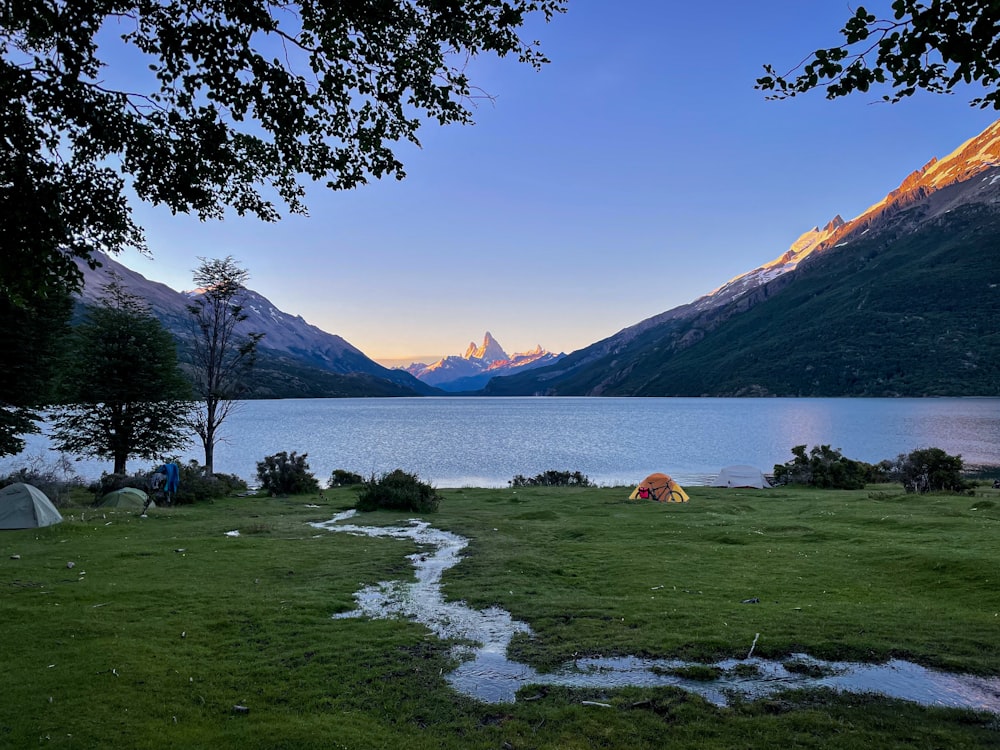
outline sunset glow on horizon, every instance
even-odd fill
[[[731,279],[778,258],[814,226],[821,229],[838,214],[847,221],[865,211],[933,157],[942,158],[993,123],[998,113],[969,107],[974,90],[950,96],[917,95],[896,105],[880,104],[881,91],[828,102],[821,93],[773,103],[752,87],[768,62],[785,71],[817,47],[833,45],[851,10],[842,2],[722,2],[709,14],[701,6],[638,0],[623,4],[570,2],[567,14],[526,29],[552,61],[538,73],[514,60],[472,59],[468,77],[494,98],[479,101],[474,127],[424,125],[419,149],[405,143],[397,149],[408,176],[338,193],[308,186],[309,217],[292,216],[272,225],[231,215],[221,222],[204,222],[138,203],[133,216],[146,230],[152,259],[126,252],[116,259],[147,277],[180,290],[189,289],[199,257],[233,257],[250,272],[249,285],[281,309],[343,338],[373,359],[393,367],[461,354],[489,330],[509,354],[541,347],[552,352],[573,352],[643,320],[711,292]],[[891,13],[889,0],[865,5],[875,14]]]

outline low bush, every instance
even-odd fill
[[[108,493],[125,488],[134,488],[144,491],[148,491],[148,474],[143,473],[125,474],[102,473],[101,477],[87,486],[88,491],[93,494],[95,503],[99,501]]]
[[[335,469],[332,473],[327,485],[329,487],[337,487],[358,485],[363,483],[364,479],[361,475],[341,469]]]
[[[441,499],[437,492],[430,484],[420,481],[417,475],[404,472],[401,468],[378,476],[373,475],[358,488],[358,499],[355,506],[357,510],[366,512],[381,509],[400,510],[418,512],[433,512],[437,510]]]
[[[578,471],[574,472],[549,470],[528,479],[522,475],[517,475],[508,483],[513,487],[544,486],[571,486],[588,487],[592,486],[589,478]]]
[[[793,460],[784,464],[774,465],[774,476],[775,484],[797,484],[829,489],[861,489],[868,483],[876,481],[882,474],[881,467],[846,458],[838,450],[826,445],[812,447],[807,456],[805,444],[792,447]]]
[[[247,491],[248,487],[245,481],[235,475],[216,473],[211,477],[206,477],[204,467],[195,460],[184,463],[177,459],[173,459],[179,468],[179,487],[172,500],[175,505],[188,504],[221,498]],[[162,463],[150,467],[146,472],[130,474],[102,474],[101,478],[87,487],[97,502],[109,492],[128,487],[139,489],[145,492],[150,493],[150,477]],[[161,502],[154,492],[152,493],[156,502]]]
[[[192,459],[187,464],[178,462],[180,470],[180,480],[179,487],[174,499],[175,504],[187,504],[231,496],[249,490],[246,482],[238,476],[217,472],[211,477],[206,477],[204,466]]]
[[[313,493],[320,491],[318,481],[310,471],[306,459],[308,454],[297,455],[294,451],[290,454],[282,452],[266,457],[262,461],[257,463],[257,476],[262,488],[272,495],[289,495]]]
[[[26,464],[7,475],[0,478],[0,488],[16,483],[23,483],[32,485],[44,493],[57,508],[67,503],[73,490],[84,486],[83,480],[75,473],[68,458],[62,456],[53,464],[46,462],[41,456],[26,459]]]

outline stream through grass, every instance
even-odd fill
[[[719,706],[736,697],[752,701],[792,689],[827,688],[845,692],[872,693],[925,705],[974,709],[1000,714],[1000,678],[946,673],[896,659],[883,664],[823,661],[798,653],[781,662],[752,657],[752,647],[746,659],[731,659],[708,665],[681,661],[632,657],[579,658],[551,672],[539,672],[529,665],[509,660],[506,648],[517,633],[531,634],[529,626],[497,607],[476,611],[460,601],[445,601],[441,587],[442,572],[457,564],[468,540],[456,534],[434,528],[422,520],[411,520],[408,526],[384,527],[345,523],[357,513],[351,509],[315,526],[329,531],[371,536],[410,539],[424,549],[409,557],[415,568],[416,582],[389,581],[366,587],[355,594],[357,609],[338,614],[334,618],[367,617],[378,619],[405,618],[423,624],[440,638],[456,642],[453,653],[461,662],[446,678],[456,691],[486,703],[514,703],[518,689],[528,685],[603,688],[674,686],[699,695]]]

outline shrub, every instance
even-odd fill
[[[574,472],[549,470],[529,479],[521,475],[516,476],[508,483],[513,487],[542,486],[571,486],[588,487],[592,486],[589,478],[578,471]]]
[[[88,486],[87,490],[93,494],[95,503],[102,499],[108,493],[125,488],[134,488],[147,492],[148,486],[148,475],[139,473],[129,474],[102,473],[100,478]]]
[[[908,493],[938,491],[960,492],[970,489],[971,485],[962,479],[963,461],[961,456],[950,456],[940,448],[927,448],[913,451],[906,456],[900,455],[897,459],[898,478]]]
[[[401,510],[417,512],[433,512],[437,510],[441,498],[431,485],[420,481],[417,475],[405,472],[400,468],[377,477],[374,474],[358,488],[358,499],[354,508],[360,511],[371,511],[379,509]]]
[[[178,459],[166,459],[178,464],[180,477],[178,489],[173,498],[173,503],[177,505],[194,503],[229,496],[248,489],[245,481],[234,475],[216,473],[211,477],[205,477],[205,468],[194,459],[184,464]],[[146,472],[126,475],[118,474],[102,474],[101,478],[88,487],[97,501],[109,492],[128,487],[139,489],[149,493],[149,478],[163,462],[151,466]],[[154,493],[154,497],[154,501],[160,502]]]
[[[881,473],[879,467],[844,457],[838,450],[826,445],[813,447],[807,456],[805,444],[792,447],[793,460],[784,464],[774,465],[775,484],[800,484],[831,489],[862,489],[866,483],[875,481]]]
[[[328,483],[327,487],[337,487],[358,485],[364,482],[364,478],[358,474],[341,469],[335,469],[332,474]]]
[[[47,496],[57,508],[66,504],[73,490],[84,486],[83,480],[73,471],[71,461],[63,455],[54,464],[49,464],[40,455],[27,459],[27,464],[0,479],[0,488],[16,483],[23,483],[33,485]]]
[[[285,495],[304,494],[318,492],[320,486],[314,475],[310,472],[306,459],[308,454],[297,455],[294,451],[290,454],[282,452],[266,457],[262,461],[257,463],[257,476],[262,488],[272,495]]]
[[[176,461],[180,469],[180,480],[179,487],[174,499],[175,504],[188,504],[196,502],[231,496],[248,490],[246,482],[236,475],[215,472],[212,477],[205,477],[205,467],[192,459],[187,464]]]

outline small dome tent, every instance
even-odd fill
[[[710,486],[715,487],[742,488],[767,488],[772,487],[763,474],[758,468],[748,465],[732,465],[722,469],[718,477]]]
[[[654,473],[645,478],[635,489],[630,496],[629,500],[644,499],[649,499],[661,502],[672,502],[683,503],[689,501],[689,497],[682,487],[669,476],[662,473]]]
[[[22,483],[16,483],[0,489],[0,529],[19,529],[43,527],[63,522],[62,516],[44,493],[33,485]]]
[[[143,509],[149,501],[149,507],[156,507],[154,503],[148,499],[147,493],[137,488],[126,487],[106,494],[102,499],[98,507],[112,507],[128,509]]]

